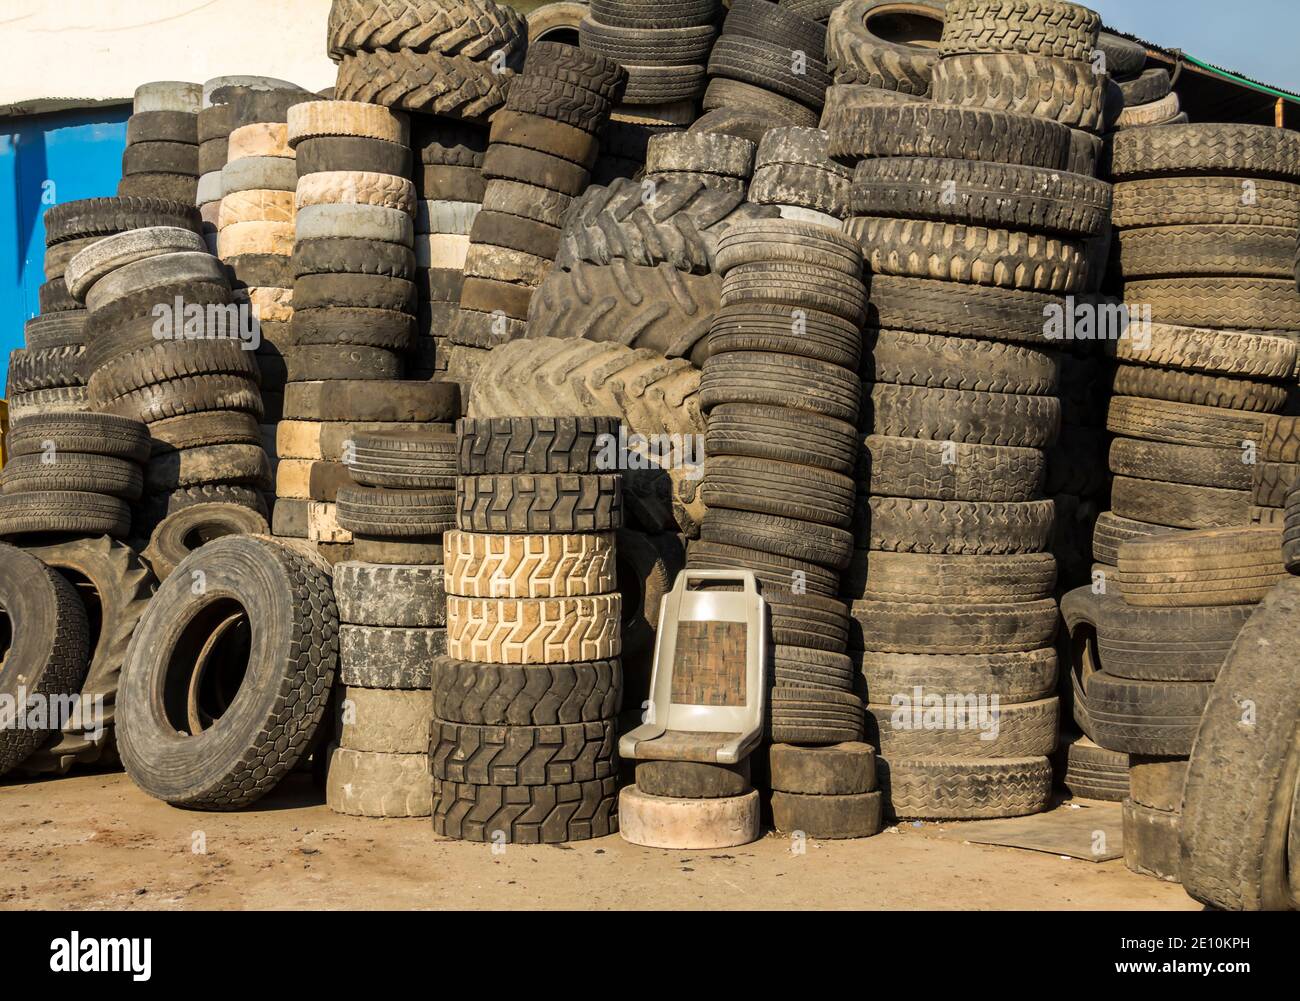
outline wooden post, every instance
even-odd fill
[[[1285,127],[1284,123],[1285,115],[1285,102],[1283,98],[1279,97],[1276,102],[1275,109],[1275,123],[1276,127],[1281,128]]]

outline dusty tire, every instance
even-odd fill
[[[148,642],[133,642],[126,657],[118,732],[121,758],[133,780],[149,794],[170,803],[199,809],[232,810],[258,799],[294,768],[322,719],[337,666],[337,612],[328,576],[316,562],[264,538],[233,537],[218,540],[189,558],[160,590],[164,600],[151,604],[135,637],[148,636]],[[263,682],[246,679],[258,697],[243,699],[234,712],[220,716],[226,725],[189,737],[178,737],[178,730],[198,727],[166,706],[149,695],[175,672],[168,659],[175,650],[202,645],[220,631],[230,640],[240,618],[235,608],[261,619],[261,628],[251,632],[255,645],[247,665]],[[191,590],[193,571],[205,573],[210,590],[196,596]],[[195,694],[196,720],[202,705]]]
[[[229,535],[268,535],[270,530],[265,517],[250,508],[235,504],[223,503],[202,503],[187,507],[168,516],[154,529],[148,547],[143,554],[159,581],[166,580],[181,562],[200,546]]]

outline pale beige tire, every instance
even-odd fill
[[[340,746],[349,750],[390,754],[428,754],[429,729],[432,718],[432,699],[428,690],[411,690],[346,687],[342,689],[338,712]]]
[[[447,604],[449,657],[472,662],[522,665],[567,663],[608,659],[621,654],[621,595],[609,594],[596,597],[549,599],[484,599],[449,596]]]
[[[686,799],[648,796],[633,785],[621,790],[619,800],[620,833],[624,840],[639,846],[675,850],[709,850],[741,846],[758,840],[760,836],[759,799],[757,789],[740,796],[706,799]]]
[[[1116,122],[1115,129],[1151,126],[1164,123],[1180,113],[1180,103],[1176,92],[1172,92],[1159,100],[1145,104],[1129,106],[1122,111]]]
[[[220,232],[231,226],[246,223],[274,223],[294,225],[296,217],[294,193],[274,190],[250,190],[230,194],[221,200],[216,226]]]
[[[378,206],[402,211],[414,217],[416,209],[416,196],[414,184],[407,178],[370,171],[328,171],[308,174],[299,179],[295,197],[296,206],[300,208],[317,204],[361,204]]]
[[[64,274],[64,282],[69,293],[79,301],[84,301],[89,290],[101,279],[126,265],[171,253],[202,252],[206,249],[201,237],[189,230],[176,227],[154,227],[123,232],[97,241],[79,252],[68,264]]]
[[[603,595],[617,590],[615,537],[613,533],[545,535],[518,535],[484,534],[453,531],[447,533],[444,539],[448,594],[474,598],[561,598]]]
[[[312,460],[287,459],[281,458],[277,465],[275,481],[275,493],[278,498],[297,500],[309,500],[312,469],[317,463]]]
[[[554,262],[547,258],[520,251],[483,244],[472,244],[468,250],[463,268],[467,277],[475,277],[535,287],[539,286],[554,266]]]
[[[246,255],[292,256],[295,240],[295,227],[293,222],[243,222],[230,225],[220,231],[218,237],[218,256],[225,260]]]
[[[295,152],[288,144],[288,126],[284,123],[253,123],[236,129],[229,134],[227,162],[245,157],[270,157],[295,158]]]
[[[436,234],[417,236],[415,240],[415,251],[418,268],[464,270],[471,244],[469,236]]]
[[[379,105],[347,101],[311,101],[291,107],[288,112],[288,144],[295,148],[304,139],[324,137],[356,137],[382,140],[406,146],[410,145],[409,118]]]
[[[326,801],[331,810],[344,815],[383,818],[427,817],[431,815],[432,781],[429,774],[427,754],[390,754],[361,752],[335,746],[330,752],[326,780]]]

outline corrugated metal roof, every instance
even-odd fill
[[[1252,78],[1244,74],[1198,58],[1198,63],[1223,75],[1226,82],[1236,86],[1244,86],[1236,80],[1227,79],[1227,77],[1235,77],[1247,84],[1269,91],[1274,91],[1287,99],[1300,103],[1300,95],[1285,88]],[[1172,61],[1177,61],[1180,57],[1191,55],[1179,49],[1170,49],[1135,35],[1106,26],[1103,30],[1142,45],[1150,52],[1157,52]]]

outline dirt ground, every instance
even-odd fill
[[[1119,861],[1096,864],[1034,852],[974,845],[935,837],[936,825],[900,825],[870,839],[846,842],[810,841],[804,855],[792,854],[790,840],[772,833],[751,846],[714,852],[667,852],[634,847],[617,836],[568,846],[508,846],[496,856],[488,846],[440,840],[426,820],[378,821],[339,816],[326,808],[306,777],[298,775],[250,810],[228,815],[177,810],[145,796],[120,772],[32,782],[0,782],[0,909],[647,909],[1198,909],[1179,886],[1134,875]],[[203,840],[206,854],[191,850]]]

